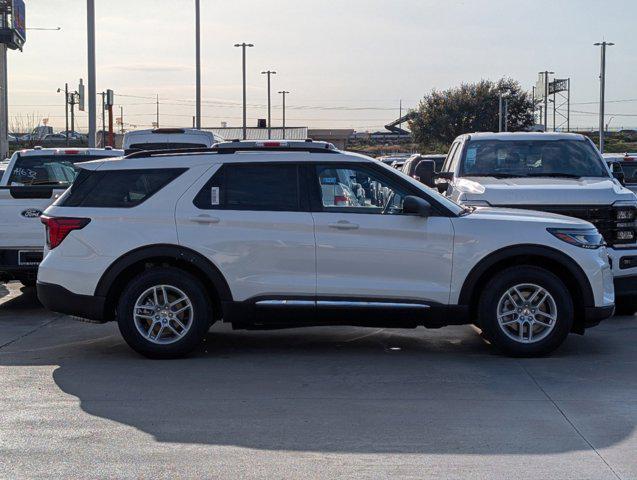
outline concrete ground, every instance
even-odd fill
[[[0,478],[344,478],[595,479],[637,479],[637,318],[616,317],[582,336],[572,336],[552,358],[517,360],[494,355],[471,327],[405,331],[340,327],[268,332],[231,331],[224,326],[212,328],[203,349],[191,359],[152,362],[137,355],[124,344],[115,325],[84,324],[41,309],[32,290],[13,283],[0,288],[0,438]]]

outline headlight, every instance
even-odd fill
[[[632,201],[618,201],[613,204],[614,210],[614,218],[615,224],[613,243],[616,244],[630,244],[635,243],[636,237],[637,204]]]
[[[592,249],[596,249],[604,245],[604,240],[600,233],[595,229],[548,228],[547,231],[557,238],[569,244],[583,248]]]

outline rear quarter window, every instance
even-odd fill
[[[82,170],[75,182],[60,201],[59,206],[78,207],[109,208],[132,208],[145,201],[188,169],[152,169],[118,170],[96,171]]]

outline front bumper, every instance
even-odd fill
[[[597,325],[603,320],[607,319],[613,316],[615,309],[615,304],[610,305],[594,307],[584,307],[584,328],[588,328],[593,327]]]
[[[37,284],[37,294],[40,301],[46,308],[52,311],[83,318],[98,322],[105,322],[104,308],[106,299],[102,297],[76,294],[58,285],[39,282]]]

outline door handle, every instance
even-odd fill
[[[199,215],[194,217],[190,217],[189,220],[192,222],[202,224],[215,224],[220,222],[220,218],[207,215],[203,214],[205,215]]]
[[[341,230],[351,230],[358,229],[359,225],[345,220],[341,220],[335,223],[330,223],[328,226],[331,228],[333,228]]]

